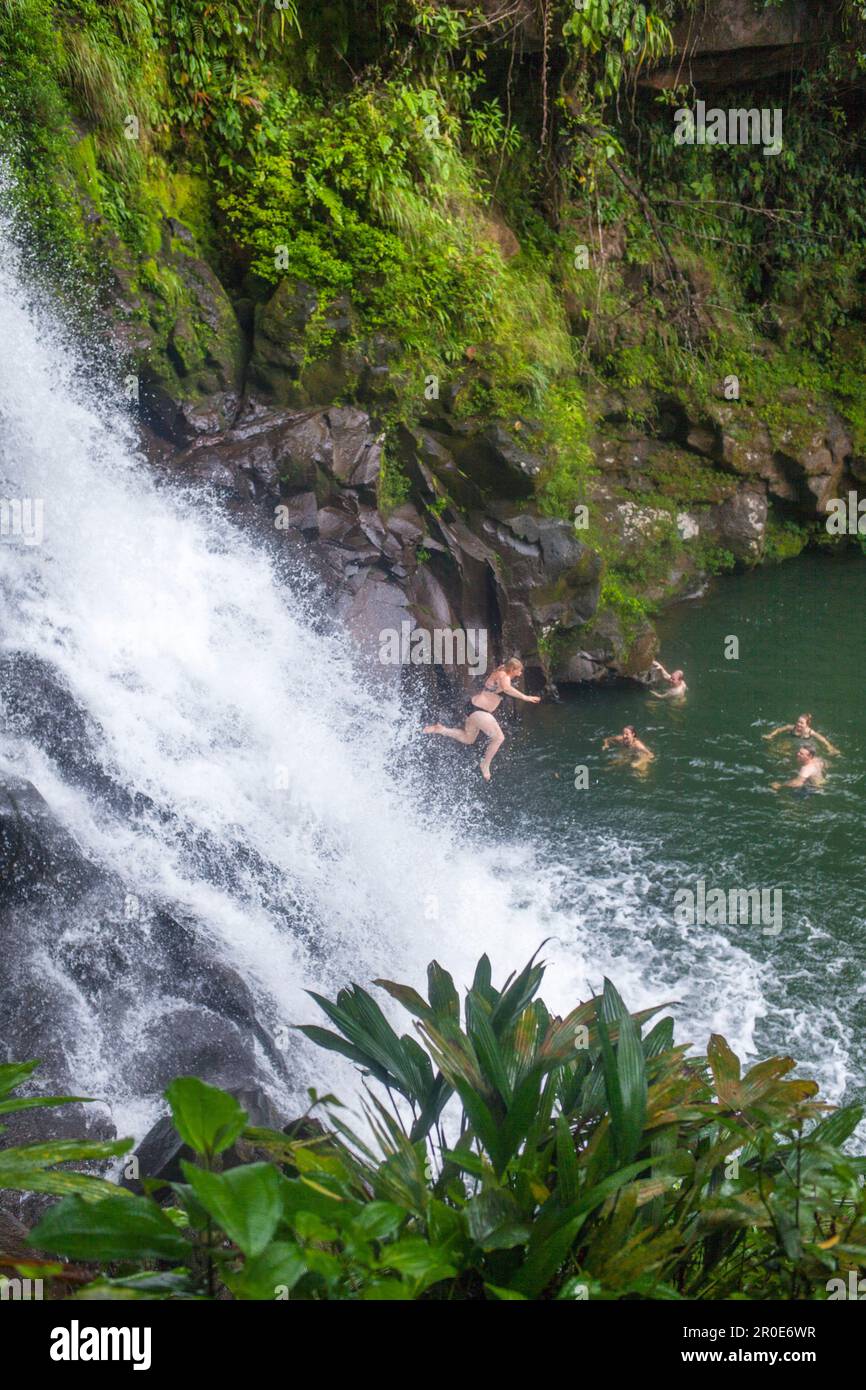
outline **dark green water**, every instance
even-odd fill
[[[703,1046],[710,1028],[718,1028],[743,1050],[789,1052],[838,1097],[863,1095],[866,1039],[866,872],[863,865],[864,797],[866,790],[866,560],[855,554],[841,558],[809,556],[783,566],[725,578],[704,598],[669,611],[660,624],[663,663],[684,668],[691,692],[680,708],[628,686],[589,689],[522,715],[499,768],[493,820],[504,836],[518,832],[541,848],[556,909],[558,945],[573,952],[593,985],[609,972],[633,1000],[682,999],[683,1037]],[[779,935],[766,935],[761,924],[680,927],[674,919],[674,893],[700,880],[709,887],[781,890],[782,923]],[[760,735],[806,711],[843,754],[829,761],[825,790],[805,797],[769,790],[770,781],[794,774],[796,743],[782,738],[769,747]],[[601,751],[601,738],[631,723],[657,756],[646,777]],[[739,638],[739,660],[724,659],[727,637]],[[588,767],[589,788],[575,790],[575,767]]]

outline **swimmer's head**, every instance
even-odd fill
[[[635,742],[637,737],[635,728],[632,726],[625,726],[622,732],[622,738],[626,744],[631,744]]]
[[[684,672],[681,670],[677,670],[671,673],[671,683],[678,684],[682,682],[684,678]]]
[[[804,764],[812,760],[814,756],[813,750],[806,746],[801,746],[798,750],[797,755],[797,759],[800,764]]]
[[[794,730],[797,735],[802,736],[811,730],[812,714],[802,714],[797,719]]]
[[[524,670],[522,662],[519,659],[512,657],[504,663],[504,668],[508,675],[512,677],[522,675]]]

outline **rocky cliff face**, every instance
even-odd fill
[[[174,31],[184,16],[159,1],[136,21],[137,56],[129,60],[127,30],[97,23],[89,8],[27,0],[34,24],[21,37],[22,51],[48,65],[59,132],[50,152],[30,144],[30,67],[0,69],[0,95],[19,107],[20,136],[48,187],[55,158],[109,277],[107,314],[155,464],[213,487],[280,546],[307,559],[360,647],[375,659],[385,629],[484,628],[493,656],[519,651],[537,685],[644,672],[656,649],[648,613],[699,590],[719,570],[788,556],[820,535],[828,504],[866,476],[866,415],[862,403],[862,130],[853,104],[861,83],[853,1],[670,0],[561,14],[535,0],[486,0],[471,24],[462,5],[436,7],[436,16],[396,5],[367,25],[345,7],[345,63],[335,63],[328,21],[304,15],[301,33],[200,24],[189,56]],[[785,106],[785,153],[679,149],[672,135],[676,104],[699,98]],[[78,43],[121,85],[102,106],[56,53]],[[136,109],[142,130],[135,147],[118,133],[117,112]],[[147,56],[170,51],[178,60],[170,72]],[[233,73],[232,97],[218,83],[221,71]],[[405,59],[392,68],[395,35]]]
[[[818,521],[864,470],[845,421],[824,403],[793,387],[784,392],[781,415],[768,421],[720,388],[698,408],[686,392],[640,389],[602,394],[593,402],[593,472],[573,520],[545,514],[535,491],[547,461],[533,422],[463,417],[448,390],[405,423],[384,428],[389,406],[405,386],[388,365],[396,350],[385,340],[353,341],[350,303],[327,306],[328,352],[310,359],[306,335],[317,303],[311,286],[285,280],[244,326],[214,272],[195,255],[187,229],[167,220],[150,290],[119,295],[118,339],[140,362],[140,401],[150,453],[161,468],[209,486],[314,569],[356,644],[375,663],[386,630],[484,629],[492,654],[521,653],[535,685],[645,673],[657,649],[652,628],[642,617],[630,623],[600,599],[606,558],[645,572],[642,592],[653,606],[699,592],[722,554],[728,563],[751,565],[763,561],[774,523]],[[174,273],[185,291],[173,314],[160,295]],[[397,467],[405,496],[389,496],[387,467]],[[465,683],[466,668],[445,661],[443,676]]]
[[[764,81],[818,61],[831,33],[838,30],[839,14],[830,14],[811,0],[783,0],[782,4],[761,8],[751,0],[716,0],[712,5],[699,6],[673,29],[676,51],[670,64],[660,66],[642,79],[646,85],[662,88],[688,81],[705,86],[727,86]]]

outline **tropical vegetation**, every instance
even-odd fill
[[[829,1283],[866,1262],[866,1160],[846,1148],[863,1115],[862,1106],[833,1107],[819,1101],[816,1083],[796,1076],[792,1058],[772,1057],[746,1069],[722,1037],[713,1035],[703,1056],[674,1041],[674,1023],[665,1006],[630,1014],[613,985],[559,1017],[539,997],[545,966],[535,958],[496,988],[489,959],[482,957],[462,1001],[448,971],[431,962],[426,999],[411,987],[380,979],[376,986],[413,1021],[413,1031],[400,1034],[370,992],[354,984],[332,1000],[313,994],[331,1026],[302,1025],[307,1039],[354,1062],[360,1076],[360,1124],[332,1095],[310,1092],[308,1112],[281,1131],[251,1125],[237,1098],[193,1077],[178,1078],[165,1093],[173,1124],[185,1147],[181,1182],[139,1175],[129,1156],[133,1141],[96,1143],[56,1140],[0,1149],[0,1188],[55,1198],[28,1237],[34,1257],[13,1267],[79,1299],[410,1300],[825,1299]],[[32,1078],[33,1063],[0,1067],[0,1112],[61,1104],[66,1098],[11,1094]],[[121,1160],[141,1181],[121,1185],[68,1165]]]

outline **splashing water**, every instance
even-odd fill
[[[547,936],[545,998],[556,1007],[570,1007],[609,972],[632,1007],[683,995],[683,980],[664,963],[643,929],[650,868],[627,843],[588,838],[565,864],[530,837],[490,836],[484,791],[431,786],[418,712],[367,682],[341,632],[324,629],[311,585],[242,535],[210,495],[160,485],[136,448],[128,418],[88,384],[88,371],[56,323],[32,301],[7,249],[0,263],[0,490],[5,497],[44,499],[44,540],[37,545],[0,542],[0,655],[22,654],[52,672],[86,716],[87,759],[101,774],[91,785],[66,773],[64,728],[22,737],[10,725],[0,744],[0,771],[30,778],[88,857],[141,903],[165,903],[192,931],[198,949],[244,978],[268,1036],[317,1012],[304,993],[385,975],[423,987],[423,969],[434,955],[465,985],[479,954],[489,952],[498,978],[524,962]],[[163,971],[158,989],[148,965],[159,948],[148,915],[129,921],[120,902],[107,913],[82,907],[30,941],[28,968],[35,1020],[59,1029],[76,1087],[109,1098],[118,1129],[142,1133],[157,1102],[132,1060],[167,1027],[179,1003]],[[734,1043],[747,1048],[761,1003],[759,972],[749,957],[725,944],[712,989],[686,1013],[686,1036],[703,1043],[711,1026],[725,1026]],[[305,1044],[295,1046],[284,1075],[259,1051],[262,1068],[284,1109],[308,1083],[347,1085],[339,1063]]]

